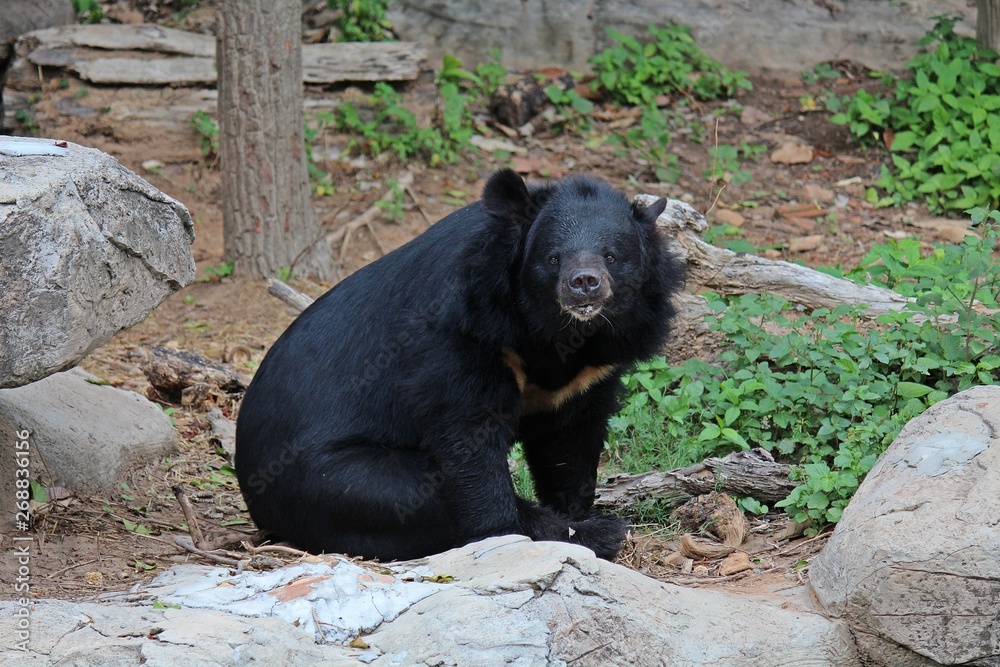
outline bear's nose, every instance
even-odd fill
[[[582,295],[588,295],[600,288],[602,280],[600,275],[590,270],[584,269],[579,269],[572,272],[568,280],[568,285],[573,292]]]

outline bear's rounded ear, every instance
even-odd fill
[[[489,215],[497,219],[515,222],[521,224],[533,220],[537,212],[536,207],[522,178],[514,171],[508,168],[497,171],[491,175],[484,187],[482,198],[484,208]]]
[[[662,214],[666,207],[668,201],[663,196],[650,203],[646,204],[634,199],[632,203],[633,212],[637,220],[649,224],[655,224],[656,219]]]

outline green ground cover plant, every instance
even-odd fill
[[[390,0],[327,0],[327,4],[331,9],[341,11],[340,16],[335,23],[341,34],[339,41],[352,42],[390,41],[393,39],[392,26],[386,15]]]
[[[610,28],[606,32],[616,45],[592,57],[589,62],[597,75],[597,84],[619,104],[637,106],[653,104],[658,96],[679,93],[703,100],[731,97],[739,89],[748,89],[752,87],[744,72],[732,71],[708,56],[697,46],[688,27],[669,23],[661,27],[650,24],[648,30],[651,40],[646,44]]]
[[[762,447],[780,460],[796,464],[801,486],[779,504],[797,521],[811,520],[813,532],[836,521],[864,476],[906,422],[936,402],[973,385],[1000,383],[1000,316],[997,311],[1000,294],[1000,267],[992,253],[999,240],[1000,212],[981,208],[968,211],[983,237],[967,236],[963,244],[941,246],[925,257],[917,240],[905,239],[876,246],[847,278],[888,287],[914,299],[908,309],[872,320],[863,317],[860,308],[842,307],[804,312],[777,296],[752,294],[733,298],[712,297],[711,328],[725,337],[728,347],[712,362],[693,359],[672,367],[662,357],[643,365],[624,379],[629,397],[622,411],[612,420],[608,451],[612,467],[632,472],[679,467],[728,451]]]
[[[1000,201],[1000,67],[996,63],[999,54],[983,48],[977,40],[957,35],[953,29],[958,18],[938,16],[934,26],[919,43],[925,48],[907,65],[909,76],[899,79],[884,74],[885,93],[873,94],[863,89],[845,100],[845,111],[830,118],[832,122],[846,124],[863,145],[886,145],[890,151],[891,165],[884,166],[876,184],[884,193],[870,192],[868,201],[883,206],[923,199],[933,212],[959,212],[974,206],[997,206]]]
[[[494,53],[489,61],[482,63],[473,71],[463,69],[461,61],[452,56],[445,56],[436,80],[439,97],[438,112],[432,124],[421,124],[414,113],[404,106],[402,95],[386,82],[376,83],[370,102],[370,109],[361,109],[349,103],[340,104],[332,113],[316,114],[321,125],[330,124],[339,130],[356,136],[349,147],[367,154],[391,153],[401,160],[418,157],[423,159],[431,166],[456,162],[462,153],[471,146],[470,139],[476,131],[471,105],[487,99],[506,76],[506,71],[498,62],[498,54]]]

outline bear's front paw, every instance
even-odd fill
[[[568,541],[592,549],[598,557],[606,560],[613,561],[621,547],[629,528],[628,522],[617,516],[605,515],[593,512],[589,518],[569,523]]]

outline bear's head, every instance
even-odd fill
[[[556,337],[560,331],[585,323],[589,329],[614,329],[628,322],[630,327],[644,318],[650,298],[657,300],[677,290],[672,277],[663,273],[665,266],[675,267],[668,257],[665,265],[663,242],[654,222],[666,207],[666,200],[662,198],[647,206],[630,203],[622,193],[601,180],[578,176],[529,189],[515,172],[503,169],[492,176],[484,189],[483,202],[485,208],[496,219],[515,224],[520,232],[515,290],[520,310],[536,332]]]

